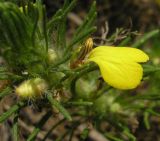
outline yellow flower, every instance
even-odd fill
[[[148,61],[149,59],[149,57],[144,52],[140,50],[135,48],[125,47],[119,47],[103,46],[99,46],[91,51],[89,55],[89,61],[93,61],[98,64],[99,67],[101,72],[102,76],[107,83],[112,86],[119,89],[132,89],[138,86],[143,76],[143,69],[141,65],[139,63]]]

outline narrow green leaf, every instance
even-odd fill
[[[144,73],[145,75],[155,72],[160,71],[160,67],[152,65],[146,65],[148,64],[144,65],[143,64]]]
[[[95,0],[92,4],[88,14],[85,19],[83,23],[81,23],[83,24],[79,26],[74,35],[74,37],[75,37],[86,30],[83,29],[86,29],[86,25],[89,25],[87,23],[91,20],[90,24],[93,23],[91,22],[95,20],[93,19],[97,16],[95,15],[96,13],[96,2]]]
[[[35,11],[35,19],[33,28],[31,37],[32,41],[32,44],[35,48],[35,43],[36,39],[35,41],[36,37],[36,32],[38,27],[39,13],[37,9]]]
[[[49,31],[49,33],[52,33],[53,28],[55,25],[55,23],[61,19],[62,11],[62,9],[59,9],[56,13],[50,20],[47,24],[47,28]]]
[[[160,113],[157,112],[152,109],[149,109],[148,112],[153,115],[160,117]]]
[[[0,80],[7,80],[8,79],[8,75],[5,73],[0,73]]]
[[[67,7],[66,8],[63,12],[63,17],[65,17],[68,13],[69,12],[73,9],[77,1],[78,0],[72,0],[70,3],[70,5],[64,7],[64,8]]]
[[[21,19],[18,15],[11,11],[10,14],[11,19],[15,27],[16,31],[14,32],[16,32],[18,37],[17,40],[19,39],[19,41],[23,46],[23,48],[29,47],[28,46],[30,39],[28,35],[28,31],[26,30],[28,30],[23,23]]]
[[[150,39],[160,34],[160,30],[158,29],[151,31],[143,35],[143,37],[142,37],[133,44],[132,46],[138,48],[140,47]]]
[[[12,89],[9,87],[8,87],[4,89],[0,92],[0,100],[5,96],[6,96],[12,93]]]
[[[4,72],[7,71],[6,67],[2,66],[0,66],[0,72]]]
[[[7,12],[3,12],[2,16],[1,14],[1,19],[0,23],[1,21],[1,26],[3,27],[5,32],[6,38],[9,42],[12,47],[16,48],[21,46],[17,35],[17,32],[12,20],[11,19],[8,13]]]
[[[63,119],[59,121],[51,127],[47,133],[44,137],[42,141],[46,141],[46,140],[48,137],[56,127],[65,121],[65,119]]]
[[[148,130],[150,129],[150,125],[149,120],[150,113],[146,110],[144,113],[144,120],[143,118],[145,126]]]
[[[57,32],[56,46],[59,50],[63,51],[66,46],[66,35],[65,37],[66,33],[65,35],[66,31],[66,18],[65,18],[61,19],[61,21],[59,23],[57,29],[58,27]]]
[[[56,13],[48,23],[47,26],[49,31],[47,32],[50,34],[51,34],[55,25],[55,23],[66,17],[66,16],[68,13],[69,12],[72,10],[75,5],[77,1],[78,0],[73,0],[69,3],[70,2],[65,2],[65,3],[62,9],[59,9]]]
[[[72,119],[69,113],[57,100],[53,99],[52,95],[50,93],[47,95],[47,99],[48,99],[50,103],[53,107],[54,108],[58,109],[63,115],[64,117],[70,121],[72,120]]]
[[[125,46],[131,41],[131,37],[129,36],[127,37],[123,40],[121,42],[118,46]]]
[[[69,5],[70,4],[70,0],[65,0],[63,6],[62,10],[63,9],[66,9]]]
[[[27,139],[27,141],[35,141],[35,139],[37,135],[40,131],[41,129],[51,116],[52,114],[52,112],[50,111],[46,113],[41,119],[36,126],[33,131],[29,136]]]
[[[93,102],[85,101],[71,101],[73,102],[68,102],[67,105],[80,106],[92,106],[93,104]]]
[[[19,136],[18,123],[19,112],[15,112],[13,123],[12,129],[13,137],[13,141],[19,141]]]
[[[66,49],[66,53],[70,53],[70,52],[75,44],[81,42],[83,40],[92,33],[96,31],[96,27],[93,27],[89,29],[84,32],[73,39]]]
[[[24,102],[20,102],[12,106],[9,110],[5,112],[1,115],[0,116],[0,123],[1,123],[8,119],[11,115],[19,110],[23,107],[24,107],[26,103]]]
[[[88,137],[89,133],[89,129],[87,128],[85,128],[82,132],[80,136],[81,140],[82,141],[83,141]]]
[[[130,141],[136,141],[136,137],[130,132],[128,128],[122,132],[124,133],[124,134],[128,136]]]
[[[63,141],[66,136],[70,133],[70,130],[68,130],[65,132],[56,139],[55,141]]]
[[[87,23],[86,24],[84,30],[83,28],[84,31],[88,29],[93,26],[93,24],[97,16],[97,12],[94,12],[94,13]]]
[[[47,31],[47,27],[46,23],[47,23],[46,10],[44,6],[43,8],[43,32],[46,45],[46,50],[48,53],[48,38]]]
[[[109,133],[105,133],[104,136],[107,138],[112,140],[113,141],[125,141],[121,139],[116,137],[113,135]]]

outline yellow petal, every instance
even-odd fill
[[[105,58],[106,60],[119,59],[130,60],[130,61],[132,60],[136,62],[145,62],[150,59],[149,58],[144,52],[138,49],[129,47],[118,47],[104,46],[101,46],[97,47],[91,51],[89,58],[101,56],[105,56],[107,58]]]
[[[125,62],[123,61],[122,63],[118,62],[108,62],[101,60],[103,59],[94,58],[90,59],[95,62],[99,65],[100,69],[102,75],[104,80],[110,85],[116,88],[121,89],[131,89],[135,88],[139,84],[141,79],[142,79],[143,71],[142,67],[138,63],[130,62]]]
[[[93,61],[99,65],[102,76],[107,83],[112,86],[119,89],[132,89],[136,87],[140,82],[142,78],[143,74],[143,69],[140,64],[137,63],[140,62],[146,62],[149,58],[144,52],[138,49],[125,47],[112,47],[100,46],[102,47],[98,47],[91,51],[90,55],[89,56],[89,61]]]

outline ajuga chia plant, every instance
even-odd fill
[[[111,140],[124,140],[122,139],[137,140],[129,127],[129,119],[137,120],[137,116],[143,116],[146,129],[150,128],[148,116],[155,115],[160,115],[154,110],[158,104],[153,101],[155,99],[159,100],[159,95],[150,93],[143,93],[141,90],[135,89],[138,85],[143,88],[147,83],[147,79],[156,72],[160,70],[158,66],[155,66],[151,63],[142,67],[140,63],[148,62],[149,56],[141,50],[136,48],[140,47],[148,40],[159,35],[159,30],[152,31],[143,36],[140,40],[132,41],[132,47],[114,47],[103,45],[94,48],[94,42],[91,37],[97,28],[94,26],[97,13],[96,10],[96,3],[94,0],[87,15],[82,24],[78,27],[70,41],[66,41],[66,28],[67,15],[76,5],[77,0],[66,0],[62,8],[57,11],[51,19],[47,19],[45,6],[38,0],[35,3],[29,2],[20,6],[7,2],[0,2],[0,53],[2,62],[0,68],[0,99],[3,100],[6,96],[11,97],[14,95],[17,99],[14,104],[8,110],[3,112],[0,117],[0,122],[2,123],[14,116],[12,122],[13,140],[21,140],[20,136],[21,132],[18,121],[21,117],[20,113],[24,107],[30,108],[28,102],[30,101],[32,105],[41,109],[45,109],[46,114],[34,126],[33,132],[27,135],[27,141],[34,141],[44,125],[48,120],[54,118],[59,119],[58,123],[53,123],[49,128],[42,140],[47,140],[58,125],[65,125],[67,122],[71,128],[66,128],[62,134],[58,134],[57,138],[51,139],[58,141],[63,140],[67,137],[72,140],[75,132],[83,123],[84,127],[80,134],[79,140],[84,140],[90,136],[88,131],[93,130],[87,126],[87,122],[91,123],[98,133]],[[129,35],[118,46],[126,46],[130,41]],[[108,123],[113,130],[106,132],[107,126],[103,123]],[[133,91],[121,91],[118,89],[133,89]],[[117,36],[115,32],[110,38],[110,40]],[[60,116],[54,117],[58,111],[58,115],[63,115],[63,120]],[[135,95],[132,94],[134,91]]]

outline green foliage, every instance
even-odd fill
[[[61,105],[59,102],[54,99],[53,99],[51,94],[48,94],[47,97],[49,101],[53,107],[57,108],[57,110],[59,110],[64,116],[64,117],[70,121],[72,120],[71,116],[70,115],[66,109],[62,106]]]
[[[141,48],[145,43],[146,47],[148,42],[151,38],[153,41],[153,48],[144,48],[151,56],[149,64],[143,65],[144,71],[144,81],[138,89],[127,91],[120,91],[106,85],[103,80],[99,79],[100,75],[98,71],[98,67],[93,63],[83,64],[73,69],[69,66],[70,61],[76,59],[76,55],[79,45],[83,47],[86,39],[91,36],[96,31],[96,27],[94,25],[97,14],[96,9],[96,3],[94,0],[87,15],[83,22],[76,30],[72,38],[68,41],[66,37],[67,31],[67,14],[77,5],[77,0],[66,0],[62,8],[55,13],[51,19],[47,19],[45,6],[38,0],[34,3],[30,2],[22,4],[20,8],[16,4],[9,2],[0,2],[0,56],[3,58],[4,62],[0,67],[0,81],[5,85],[0,90],[0,101],[8,95],[15,94],[14,89],[25,80],[39,77],[47,81],[48,85],[48,89],[43,93],[39,99],[32,99],[32,101],[36,106],[40,108],[42,107],[47,109],[47,112],[35,126],[33,132],[28,136],[27,141],[35,141],[37,135],[41,130],[43,126],[52,115],[51,109],[57,111],[65,118],[54,124],[51,127],[44,137],[43,141],[45,141],[51,133],[54,130],[60,125],[67,121],[72,127],[59,136],[55,141],[60,141],[64,139],[65,136],[69,136],[69,140],[71,141],[75,130],[81,124],[89,118],[97,130],[108,139],[115,141],[121,141],[127,138],[128,140],[135,141],[136,139],[129,127],[128,119],[142,116],[144,121],[144,125],[147,129],[151,129],[149,117],[153,115],[156,116],[160,116],[156,109],[160,104],[159,85],[156,83],[160,81],[160,60],[157,61],[157,52],[160,52],[159,48],[160,42],[158,38],[160,33],[159,28],[144,34],[141,38],[135,41],[132,38],[130,34],[118,44],[121,46],[127,46],[131,44],[134,47]],[[18,98],[18,103],[14,105],[0,116],[0,124],[7,120],[10,116],[14,115],[12,131],[13,131],[13,140],[19,140],[19,132],[18,119],[20,118],[20,114],[19,114],[23,107],[27,107],[27,103],[29,99],[24,99]],[[90,130],[86,127],[81,133],[80,138],[83,140],[87,139]],[[107,122],[114,131],[108,132],[100,128],[102,124]],[[56,55],[55,59],[50,63],[48,53],[50,49],[54,50]],[[109,41],[113,41],[119,33],[115,33],[108,38]],[[82,121],[77,121],[76,116],[81,117]],[[7,80],[6,84],[3,83]]]
[[[20,101],[20,102],[14,105],[7,111],[3,113],[0,117],[0,123],[4,122],[4,121],[14,113],[18,112],[19,110],[20,109],[26,105],[25,103]]]

